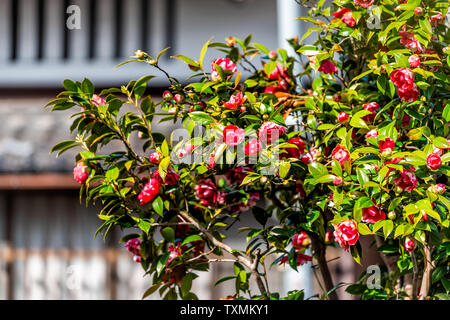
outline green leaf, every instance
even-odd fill
[[[114,167],[110,169],[105,173],[105,177],[108,179],[112,180],[116,180],[119,176],[120,171],[119,168],[115,167]]]
[[[292,164],[288,161],[280,161],[279,168],[279,174],[280,178],[284,179],[287,175],[289,172],[291,165]]]
[[[367,126],[367,125],[362,118],[363,117],[367,115],[371,114],[371,112],[367,110],[362,110],[358,112],[351,117],[350,124],[353,127],[360,128],[364,128],[369,129]]]
[[[153,293],[157,291],[163,283],[161,282],[159,283],[153,284],[150,288],[146,290],[142,298],[143,299],[147,298],[149,296]]]
[[[443,113],[443,117],[446,122],[450,122],[450,104],[447,104],[444,109]],[[449,58],[450,56],[450,55],[448,56]]]
[[[442,265],[440,265],[432,272],[432,276],[431,277],[432,283],[434,283],[442,279],[445,275],[447,270],[446,271],[446,266]]]
[[[368,226],[364,223],[358,223],[358,230],[361,235],[368,235],[373,234],[373,233]]]
[[[197,241],[201,241],[203,240],[201,236],[197,235],[191,235],[184,239],[181,245],[184,245],[191,242]]]
[[[393,221],[389,220],[384,220],[386,221],[383,225],[383,232],[385,239],[386,239],[393,230],[394,226]]]
[[[265,46],[261,44],[256,43],[252,43],[253,47],[255,47],[257,49],[261,52],[267,55],[269,55],[269,49]]]
[[[358,242],[356,245],[350,247],[351,254],[354,259],[357,263],[361,265],[361,261],[362,251],[361,247]]]
[[[146,220],[142,219],[140,219],[138,223],[138,227],[146,233],[148,233],[150,229],[151,225],[151,223]]]
[[[205,55],[208,48],[208,46],[210,42],[213,38],[210,38],[204,45],[201,50],[200,54],[199,63],[200,68],[203,70],[203,60]]]
[[[161,234],[166,241],[170,242],[174,242],[175,238],[175,234],[174,229],[170,227],[167,227],[161,230]]]
[[[318,162],[313,162],[308,165],[308,167],[310,172],[314,178],[317,178],[328,174],[328,171],[326,167],[322,164]]]
[[[215,122],[214,118],[213,118],[208,114],[204,112],[200,111],[196,111],[189,113],[189,117],[194,121],[200,123],[204,125],[207,125],[211,123]]]
[[[277,66],[277,63],[275,61],[271,61],[269,62],[264,65],[264,70],[266,74],[267,77],[274,71]]]
[[[162,198],[158,196],[152,203],[152,206],[155,211],[161,216],[163,216],[163,210],[164,210]]]
[[[82,81],[81,86],[81,88],[83,92],[89,94],[87,95],[92,96],[94,93],[94,86],[92,82],[88,79],[86,78]]]
[[[450,148],[450,143],[443,137],[437,137],[432,140],[434,146],[436,146],[438,148],[445,149]]]

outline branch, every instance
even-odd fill
[[[419,272],[415,255],[413,250],[410,254],[413,265],[413,276],[412,291],[411,296],[412,300],[417,300],[417,296],[418,280],[418,274]]]
[[[434,271],[435,266],[431,259],[431,250],[427,243],[425,243],[424,248],[424,259],[425,267],[423,275],[422,280],[419,296],[419,300],[423,300],[428,296],[428,292],[430,288],[431,284],[431,276],[433,269]]]

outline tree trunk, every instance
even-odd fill
[[[326,291],[328,292],[334,288],[333,282],[331,276],[326,259],[326,248],[322,242],[314,237],[312,237],[312,247],[314,251],[318,264],[324,283]],[[328,296],[330,300],[338,300],[338,297],[336,291],[332,291]]]

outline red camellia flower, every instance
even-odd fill
[[[368,208],[363,208],[362,213],[362,221],[368,223],[376,223],[377,221],[386,219],[386,216],[384,211],[374,205]]]
[[[440,156],[437,154],[433,153],[427,156],[427,167],[432,170],[436,170],[440,168],[442,163],[441,160]]]
[[[374,121],[379,105],[377,102],[372,102],[368,103],[363,106],[363,110],[366,110],[371,112],[372,113],[362,117],[362,118],[365,123],[371,123]]]
[[[261,149],[261,144],[259,140],[255,138],[249,140],[244,147],[244,153],[248,156],[253,157],[258,155]]]
[[[341,166],[343,165],[344,161],[348,160],[350,159],[350,155],[349,153],[343,145],[339,144],[334,148],[334,149],[332,152],[332,158],[333,158],[339,162]]]
[[[340,123],[344,123],[348,121],[349,117],[349,114],[348,114],[344,112],[340,112],[338,116],[338,120]]]
[[[343,249],[348,251],[350,245],[355,245],[359,237],[359,233],[357,227],[357,223],[353,220],[345,220],[340,222],[336,227],[335,225],[335,230],[333,234],[336,240]]]
[[[263,142],[265,143],[272,142],[276,138],[280,137],[285,134],[286,130],[285,127],[279,125],[273,122],[267,122],[263,123],[258,132],[259,139]]]
[[[236,146],[238,145],[244,140],[245,136],[245,130],[241,129],[234,125],[227,125],[223,130],[223,139],[227,146]]]
[[[241,166],[230,170],[225,173],[226,178],[230,181],[230,185],[231,184],[241,183],[243,179],[247,176],[249,172],[253,172],[253,170],[249,167]]]
[[[140,205],[147,203],[151,201],[158,195],[160,187],[160,183],[157,178],[151,178],[148,183],[144,186],[144,188],[138,196],[138,198],[140,201]]]
[[[142,262],[141,261],[141,252],[140,254],[141,240],[138,238],[134,238],[129,240],[124,245],[127,250],[133,254],[133,260],[138,263]]]
[[[402,86],[411,87],[414,82],[414,74],[410,69],[406,68],[399,68],[391,72],[390,78],[394,84],[398,87],[404,87]]]
[[[73,176],[76,181],[81,184],[84,184],[88,178],[89,175],[87,169],[88,171],[88,167],[81,162],[79,162],[75,167],[73,170]]]
[[[278,80],[287,76],[286,71],[288,70],[279,62],[277,62],[276,65],[275,69],[268,75],[268,78],[271,80]]]
[[[300,155],[304,153],[305,151],[305,142],[299,137],[290,138],[287,142],[296,146],[298,148],[291,147],[283,149],[287,151],[287,153],[282,153],[281,156],[283,158],[300,158]]]
[[[333,74],[338,72],[338,70],[334,64],[333,63],[333,62],[328,59],[321,61],[320,66],[318,70],[320,72],[322,72],[326,74]]]
[[[159,169],[158,169],[153,173],[153,177],[157,179],[160,184],[163,184],[171,186],[176,184],[178,181],[180,177],[178,173],[176,173],[173,169],[169,168],[167,173],[166,174],[164,183],[159,173]]]
[[[408,237],[409,238],[406,238],[404,246],[405,246],[405,248],[408,252],[412,252],[414,251],[416,247],[416,243],[415,240],[412,239]]]
[[[365,136],[366,140],[368,138],[373,138],[378,139],[378,133],[376,129],[371,129],[373,130],[368,131]]]
[[[408,59],[409,64],[411,68],[416,68],[420,66],[420,58],[416,55],[411,55]]]
[[[400,43],[404,45],[405,47],[406,48],[410,50],[414,53],[421,53],[423,52],[423,48],[418,40],[416,39],[414,34],[406,31],[399,31],[400,39]]]
[[[158,152],[154,152],[149,155],[149,161],[153,163],[157,164],[161,161],[162,157],[162,155]]]
[[[230,101],[226,102],[223,104],[225,108],[229,109],[234,110],[241,106],[245,101],[245,97],[242,92],[238,92],[236,95],[232,95],[229,100]]]
[[[413,102],[417,100],[419,96],[420,93],[418,88],[415,83],[412,86],[408,87],[400,87],[398,88],[398,92],[400,99],[406,102]]]
[[[436,194],[441,195],[445,193],[446,188],[445,184],[435,184],[437,185],[430,186],[428,189],[429,192]]]
[[[212,70],[211,77],[214,82],[220,81],[223,80],[220,75],[216,69],[215,65],[218,65],[224,72],[226,76],[232,75],[233,73],[237,72],[237,69],[235,64],[228,58],[218,58],[212,62]]]
[[[400,188],[404,191],[408,192],[412,192],[413,189],[417,187],[417,179],[414,173],[415,168],[411,168],[411,170],[404,168],[404,172],[400,173],[400,177],[394,180],[393,184]]]
[[[358,5],[364,8],[367,8],[371,6],[374,2],[374,0],[354,0],[355,7],[357,5]]]
[[[309,237],[305,232],[301,232],[298,234],[294,234],[292,239],[292,243],[293,247],[299,250],[303,248],[308,246],[311,242]]]
[[[385,154],[390,154],[394,150],[395,144],[394,140],[390,138],[386,138],[385,140],[381,141],[379,141],[379,151]]]
[[[312,256],[306,255],[307,254],[298,253],[297,256],[297,266],[300,266],[310,261],[312,261]]]
[[[347,26],[352,27],[356,24],[356,22],[352,15],[352,13],[350,9],[346,8],[343,8],[338,11],[332,14],[332,16],[336,18],[340,18]]]
[[[444,18],[441,12],[437,13],[439,14],[434,15],[429,18],[430,23],[435,27],[437,27],[439,23],[443,21],[444,19]]]
[[[332,185],[338,186],[342,184],[343,180],[341,177],[335,176],[332,183],[334,184]]]
[[[203,180],[198,183],[194,188],[195,190],[195,194],[200,203],[201,204],[210,208],[212,208],[215,203],[216,205],[218,197],[218,192],[213,182],[209,179],[206,180]]]

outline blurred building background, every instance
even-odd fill
[[[303,13],[293,0],[20,0],[0,0],[0,185],[0,299],[139,299],[150,284],[150,278],[144,278],[140,266],[132,261],[131,255],[118,244],[120,232],[116,231],[104,242],[101,236],[94,240],[93,235],[100,222],[96,215],[98,208],[80,205],[77,186],[72,177],[74,154],[69,152],[58,158],[48,153],[56,142],[69,138],[70,113],[62,112],[51,114],[42,107],[62,89],[62,79],[67,78],[78,80],[88,77],[95,83],[98,91],[106,87],[121,85],[150,72],[160,76],[151,81],[151,95],[160,96],[162,87],[167,85],[165,78],[143,64],[132,64],[116,69],[116,65],[140,49],[155,55],[165,47],[172,47],[165,57],[178,53],[197,58],[204,43],[210,38],[220,41],[231,35],[244,39],[251,32],[254,41],[273,49],[286,45],[284,40],[290,36],[303,33],[301,24],[293,19]],[[272,291],[279,291],[283,294],[292,289],[305,288],[308,296],[319,291],[310,264],[306,264],[299,273],[278,267],[269,280]],[[203,273],[195,285],[195,291],[201,299],[218,299],[234,292],[233,286],[230,282],[214,287],[214,282],[232,271],[232,265],[215,264],[209,273]],[[336,283],[354,281],[357,272],[349,254],[336,249],[330,253],[330,259],[339,258],[333,262],[333,275]],[[186,66],[177,59],[164,58],[161,65],[174,77],[185,79],[189,74]],[[229,232],[231,246],[245,247],[245,237],[235,229]],[[72,14],[80,14],[80,29],[68,29]],[[154,129],[169,133],[171,128],[154,125]],[[248,214],[243,223],[250,225],[255,223]],[[217,52],[210,50],[206,59],[212,59]]]

